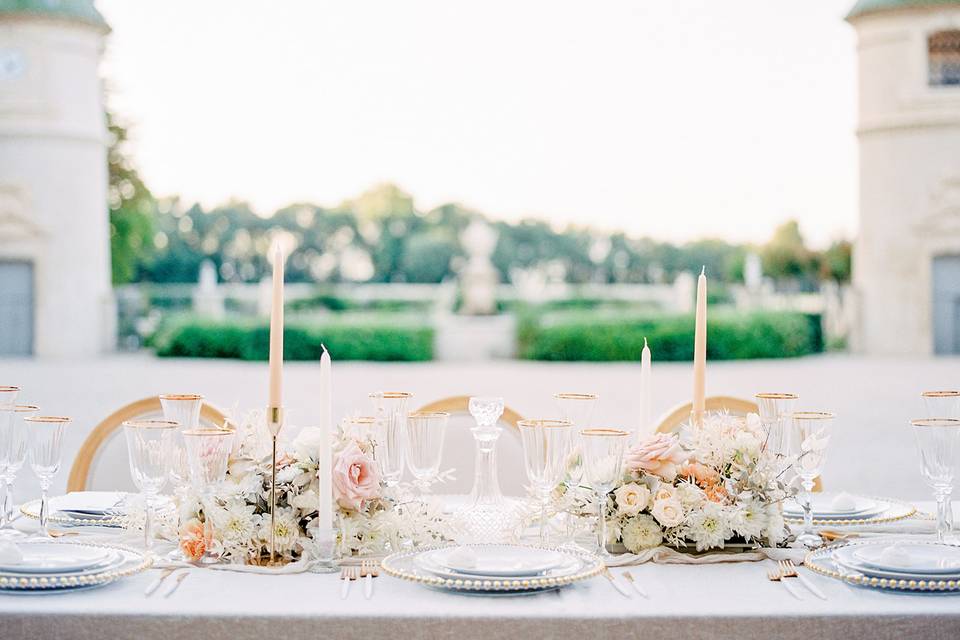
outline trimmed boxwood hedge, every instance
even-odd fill
[[[686,361],[693,359],[695,321],[693,315],[683,316],[666,316],[636,319],[604,319],[590,320],[582,318],[543,323],[529,318],[521,322],[518,338],[520,358],[533,360],[574,361],[637,361],[646,336],[658,361]],[[819,316],[786,312],[758,312],[747,314],[714,314],[709,317],[707,343],[708,358],[712,360],[795,357],[823,351],[823,343]]]
[[[318,360],[322,351],[321,343],[325,345],[333,357],[339,360],[397,361],[427,361],[433,358],[433,329],[429,327],[364,323],[355,325],[337,324],[314,326],[286,325],[284,332],[284,360]],[[267,360],[269,355],[269,326],[236,322],[218,322],[191,320],[167,328],[153,339],[157,355],[164,357],[226,358],[259,361]]]

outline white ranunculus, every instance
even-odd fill
[[[706,497],[702,489],[692,482],[682,482],[676,486],[676,495],[685,509],[689,510],[694,508],[698,508],[706,501]]]
[[[668,528],[674,527],[680,525],[684,519],[684,513],[682,505],[678,498],[674,497],[655,501],[651,512],[656,519],[663,527]]]
[[[319,450],[323,440],[323,434],[322,430],[316,427],[303,427],[295,438],[292,444],[294,454],[298,460],[311,459],[317,460]]]
[[[290,502],[292,506],[293,506],[305,513],[311,513],[319,508],[319,501],[318,494],[311,489],[292,498]]]
[[[614,492],[617,504],[618,513],[625,515],[635,515],[646,509],[650,498],[650,491],[646,486],[635,483],[628,483],[617,488]]]

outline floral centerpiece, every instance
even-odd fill
[[[783,479],[784,464],[766,448],[766,434],[757,415],[753,414],[744,418],[722,413],[706,414],[701,426],[685,425],[678,434],[657,434],[630,448],[625,455],[623,476],[618,486],[606,496],[608,546],[622,545],[628,552],[637,553],[663,545],[700,552],[722,548],[734,541],[755,546],[778,546],[786,540],[787,533],[782,515],[782,501],[795,492]]]
[[[197,561],[207,554],[227,563],[263,565],[269,560],[271,468],[270,443],[263,412],[251,412],[238,427],[225,481],[205,498],[195,494],[182,497],[179,513],[178,546],[188,560]],[[341,427],[338,431],[333,450],[332,482],[335,525],[339,530],[338,547],[341,555],[367,555],[398,549],[405,545],[432,544],[447,539],[442,510],[428,501],[400,501],[405,487],[388,488],[381,478],[373,453],[372,441],[353,438]],[[277,509],[275,523],[276,551],[283,562],[309,560],[314,556],[320,489],[318,474],[319,429],[305,427],[277,456]]]

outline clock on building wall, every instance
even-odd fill
[[[17,79],[23,75],[26,67],[26,58],[22,51],[14,49],[0,49],[0,81]]]

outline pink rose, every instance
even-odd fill
[[[672,434],[657,434],[628,450],[625,460],[626,466],[631,470],[641,470],[649,474],[657,476],[668,482],[673,481],[677,473],[677,465],[683,462],[686,456],[680,445],[677,437]]]
[[[363,501],[378,496],[380,491],[380,475],[375,463],[372,458],[362,452],[355,442],[351,442],[345,449],[340,452],[335,461],[332,472],[332,483],[335,497],[341,506],[348,509],[359,510],[362,506]]]

